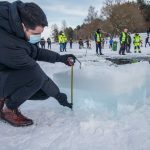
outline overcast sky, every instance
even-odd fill
[[[87,15],[89,6],[91,5],[96,7],[96,8],[99,12],[103,4],[104,0],[21,0],[24,2],[34,2],[38,4],[44,11],[47,17],[49,23],[49,27],[53,24],[55,23],[60,27],[62,23],[62,20],[66,20],[67,26],[75,27],[82,24],[84,19]],[[8,0],[9,2],[13,2],[15,0]],[[1,1],[3,0],[0,0]],[[46,30],[47,32],[47,29]]]

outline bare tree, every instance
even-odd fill
[[[95,9],[95,7],[91,6],[90,6],[88,10],[88,14],[84,21],[86,22],[84,23],[90,23],[97,18],[98,18],[98,13]]]
[[[115,4],[111,6],[110,5],[105,7],[103,7],[102,12],[106,17],[108,22],[113,25],[113,32],[118,32],[122,30],[123,30],[123,28],[127,27],[131,30],[129,31],[138,31],[144,27],[145,23],[144,19],[139,10],[137,6],[133,5],[130,3],[125,3],[121,4]]]
[[[64,33],[67,27],[67,24],[65,20],[63,20],[62,23],[62,30]]]
[[[54,40],[54,42],[58,42],[59,29],[58,28],[57,24],[53,24],[51,27],[52,31],[52,37]]]

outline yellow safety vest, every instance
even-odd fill
[[[127,37],[126,36],[126,35],[123,31],[122,33],[122,37],[121,42],[125,42]]]
[[[101,42],[101,39],[102,35],[96,32],[96,42]]]
[[[63,43],[67,42],[67,37],[64,35],[62,35],[63,39]]]
[[[59,43],[63,43],[63,36],[61,35],[59,35],[58,38]]]
[[[141,41],[141,37],[139,35],[135,35],[134,38],[134,43],[140,43]]]
[[[62,34],[58,36],[58,39],[59,43],[63,43],[67,42],[67,37],[63,34]]]

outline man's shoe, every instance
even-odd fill
[[[17,109],[12,110],[6,107],[2,110],[2,112],[1,119],[10,124],[16,127],[20,127],[32,125],[33,123],[34,122],[30,119],[22,115],[20,111]]]

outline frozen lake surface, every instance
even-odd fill
[[[118,66],[112,64],[111,62],[107,61],[102,57],[97,57],[95,54],[95,46],[92,42],[92,49],[88,51],[85,57],[86,49],[79,50],[77,44],[73,44],[73,49],[68,49],[68,53],[74,53],[82,63],[82,67],[80,70],[78,62],[74,68],[74,110],[72,111],[59,105],[55,99],[51,98],[45,101],[28,101],[22,105],[21,109],[24,114],[30,117],[34,120],[34,126],[23,128],[15,128],[1,122],[0,123],[0,150],[55,150],[131,150],[150,150],[150,87],[150,64],[147,62],[143,62]],[[69,102],[70,100],[70,77],[71,69],[63,64],[59,63],[55,64],[40,62],[41,66],[48,76],[52,78],[59,86],[61,91],[67,93]],[[114,52],[109,49],[107,44],[103,51],[104,54],[110,56],[117,56],[119,52]],[[126,54],[129,55],[150,55],[150,47],[146,48],[142,47],[142,54]],[[54,51],[59,52],[59,46],[55,44],[52,47]],[[147,34],[142,34],[143,41],[146,35]],[[131,51],[133,52],[133,46]]]

